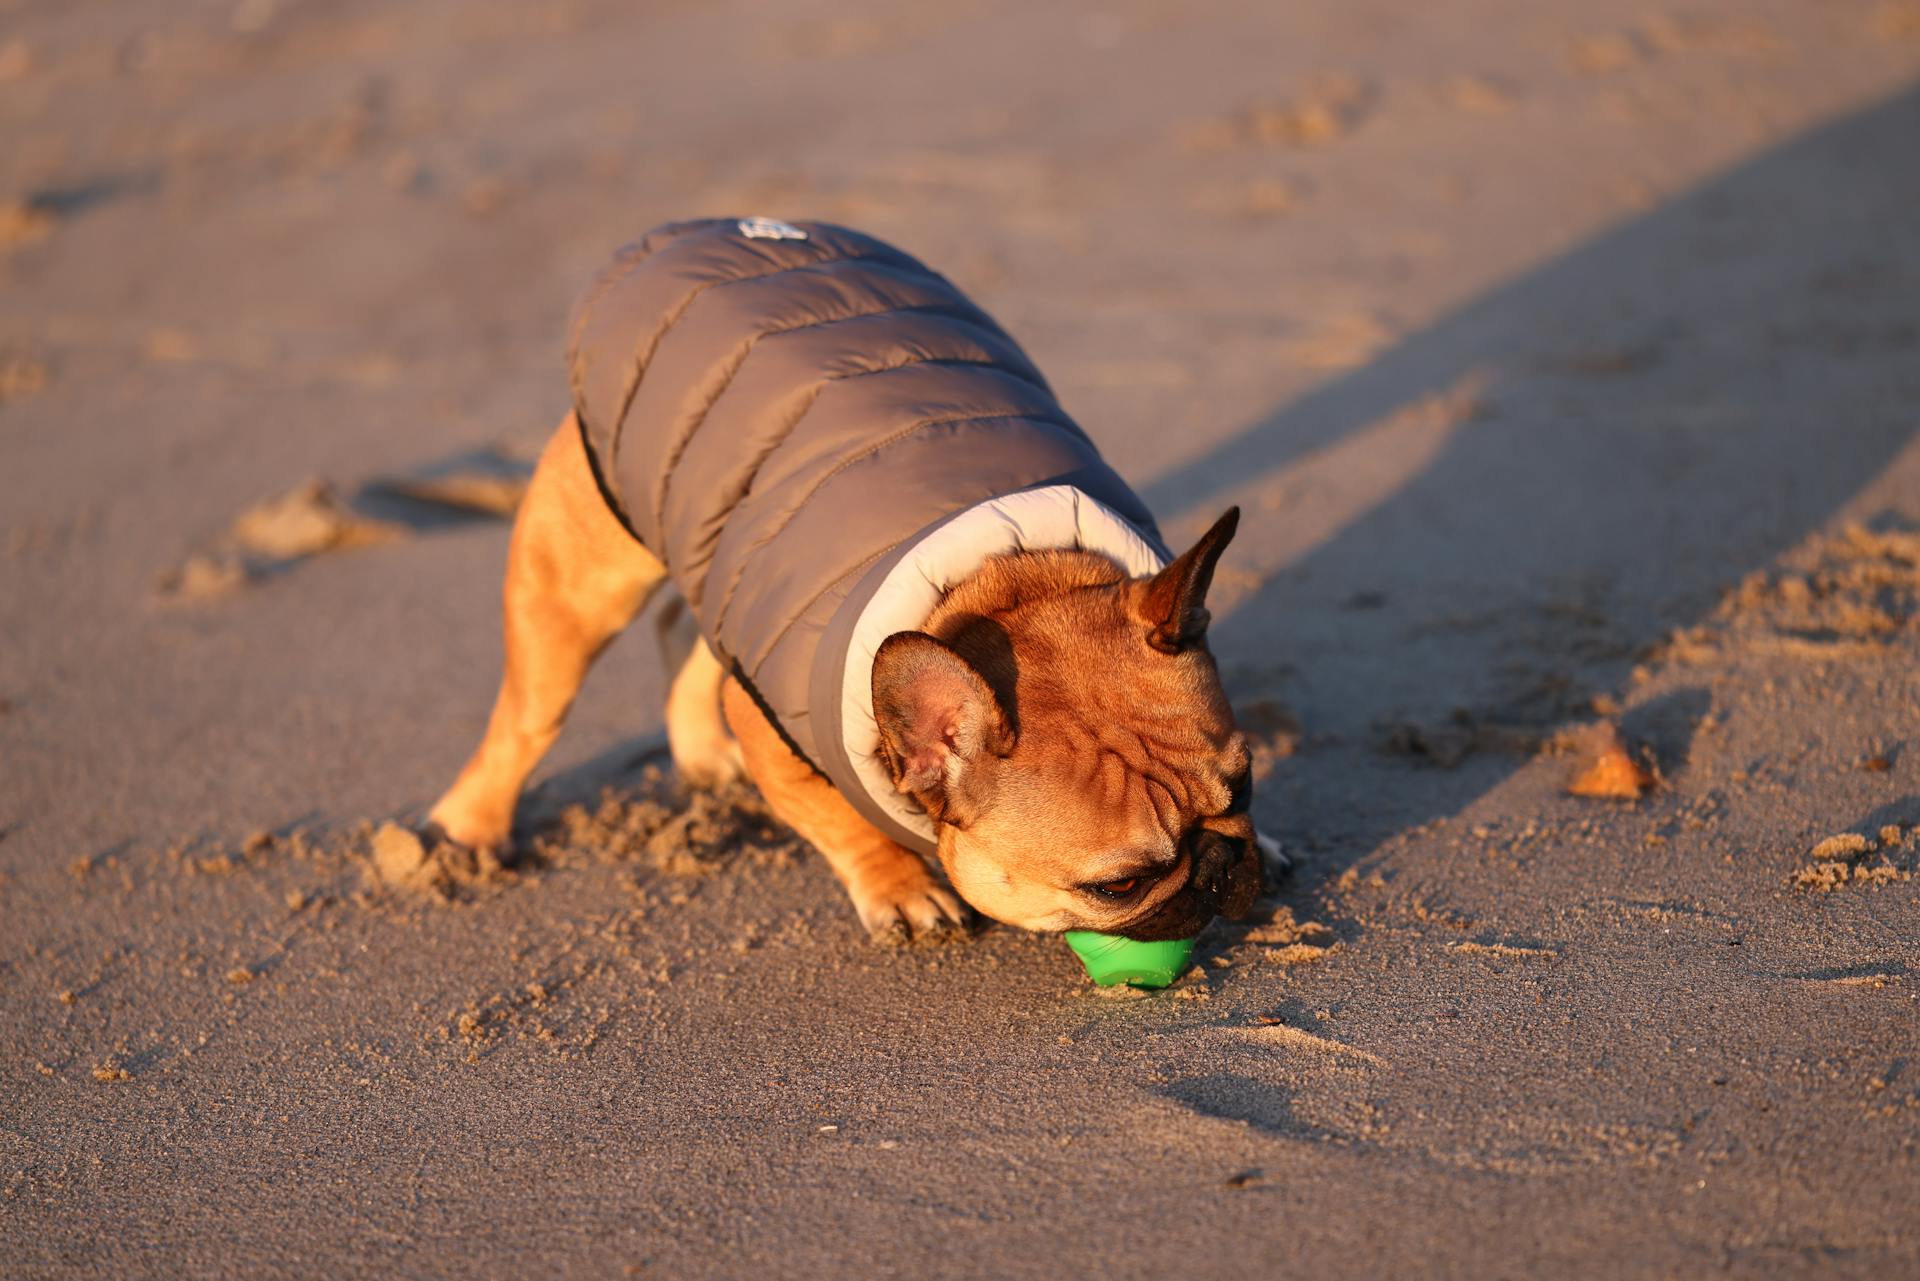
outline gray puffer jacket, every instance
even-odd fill
[[[870,700],[858,721],[872,654],[854,652],[863,617],[872,631],[875,594],[887,593],[894,618],[915,627],[944,584],[903,603],[901,559],[945,546],[916,576],[957,581],[995,550],[1067,545],[1094,546],[1146,573],[1167,554],[1150,515],[1065,412],[1022,349],[948,281],[887,243],[829,224],[724,219],[667,224],[622,250],[578,305],[568,350],[574,407],[602,493],[629,531],[665,563],[718,656],[745,684],[794,748],[895,837],[926,850],[931,829],[876,781]],[[972,532],[926,543],[932,532],[964,515]],[[995,503],[1029,490],[1047,499],[1014,507]]]

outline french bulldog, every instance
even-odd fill
[[[664,632],[699,626],[672,680],[664,715],[671,758],[690,787],[751,778],[775,814],[826,857],[872,938],[889,944],[965,931],[971,910],[1030,931],[1092,930],[1145,941],[1191,937],[1215,917],[1246,913],[1278,848],[1256,835],[1250,812],[1252,762],[1207,645],[1207,591],[1239,517],[1230,509],[1185,552],[1167,562],[1145,510],[1125,520],[1123,555],[1087,536],[1086,521],[1130,500],[1006,335],[947,282],[890,246],[838,227],[747,219],[672,224],[623,251],[576,313],[572,361],[574,405],[549,440],[514,521],[504,582],[505,672],[483,741],[427,819],[447,840],[509,858],[513,813],[527,777],[555,740],[592,661],[665,584],[678,586],[689,607],[661,611]],[[844,633],[806,620],[868,615],[844,603],[881,572],[906,549],[963,545],[961,518],[992,506],[994,532],[1064,495],[1080,525],[1058,538],[1022,533],[1018,545],[952,555],[928,607],[850,659]],[[776,667],[800,643],[812,704],[783,711]],[[878,782],[862,782],[822,723],[844,714]],[[874,546],[838,547],[850,527]],[[783,617],[762,602],[799,600]]]

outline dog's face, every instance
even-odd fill
[[[921,802],[938,826],[938,854],[955,889],[976,909],[1000,921],[1035,930],[1088,929],[1143,940],[1189,938],[1216,915],[1240,917],[1260,892],[1261,865],[1249,813],[1251,760],[1205,644],[1205,591],[1238,519],[1231,510],[1186,554],[1152,578],[1128,579],[1108,561],[1082,553],[1043,553],[995,559],[948,597],[925,632],[897,633],[882,646],[874,667],[874,701],[885,756],[899,788]]]

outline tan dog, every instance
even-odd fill
[[[1105,526],[1122,552],[1091,551],[1087,531],[1112,512],[1078,488],[1054,484],[990,505],[964,535],[1060,518],[1089,523],[975,558],[902,621],[837,652],[794,612],[781,624],[755,594],[751,560],[800,521],[808,539],[787,548],[770,593],[819,579],[798,601],[839,600],[857,573],[924,544],[898,536],[957,508],[916,515],[912,494],[1018,464],[1132,502],[1015,346],[946,282],[889,246],[837,227],[752,220],[673,224],[627,250],[583,305],[572,357],[576,406],[547,446],[515,523],[505,580],[505,677],[483,742],[428,819],[453,841],[506,856],[515,806],[528,775],[555,740],[590,664],[670,575],[651,545],[680,547],[673,580],[702,615],[704,632],[678,667],[665,712],[672,757],[689,786],[751,776],[776,814],[826,856],[876,940],[939,935],[965,926],[963,900],[995,919],[1035,930],[1092,929],[1142,939],[1190,938],[1215,915],[1240,916],[1260,891],[1262,848],[1249,819],[1250,759],[1205,643],[1205,593],[1239,516],[1231,510],[1186,553],[1156,572],[1130,575],[1119,561],[1163,565],[1145,511]],[[798,633],[830,661],[857,649],[871,664],[844,664],[845,705],[871,736],[856,802],[836,787],[776,718],[737,652],[762,647],[742,617],[781,644]],[[835,532],[879,513],[892,543],[837,574]],[[796,712],[817,754],[843,703],[831,662],[809,679],[827,694]],[[861,470],[898,442],[907,469],[876,480]],[[901,839],[922,842],[945,868],[950,891]],[[893,578],[935,582],[917,561]],[[755,680],[783,679],[763,659]],[[758,495],[801,495],[773,507]]]
[[[1215,915],[1240,916],[1260,891],[1260,858],[1247,808],[1251,760],[1204,643],[1204,594],[1238,517],[1232,510],[1184,555],[1152,579],[1128,579],[1104,558],[1071,551],[997,557],[942,603],[920,631],[891,637],[874,666],[875,701],[898,784],[939,822],[939,858],[955,891],[982,914],[1032,930],[1092,929],[1144,939],[1191,937]],[[505,676],[482,744],[429,817],[452,841],[505,854],[515,806],[528,775],[553,744],[592,660],[639,612],[666,576],[664,566],[622,530],[595,486],[576,425],[565,421],[547,445],[514,525],[505,580]],[[870,933],[885,942],[961,927],[965,909],[919,857],[883,835],[788,748],[700,642],[674,677],[666,711],[669,745],[680,775],[692,786],[729,780],[744,767],[777,815],[826,856]]]

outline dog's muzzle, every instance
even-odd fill
[[[1125,937],[1138,941],[1155,941],[1192,938],[1217,915],[1236,920],[1247,912],[1262,889],[1262,862],[1256,842],[1203,829],[1192,837],[1190,872],[1186,885],[1139,921],[1118,931]]]

